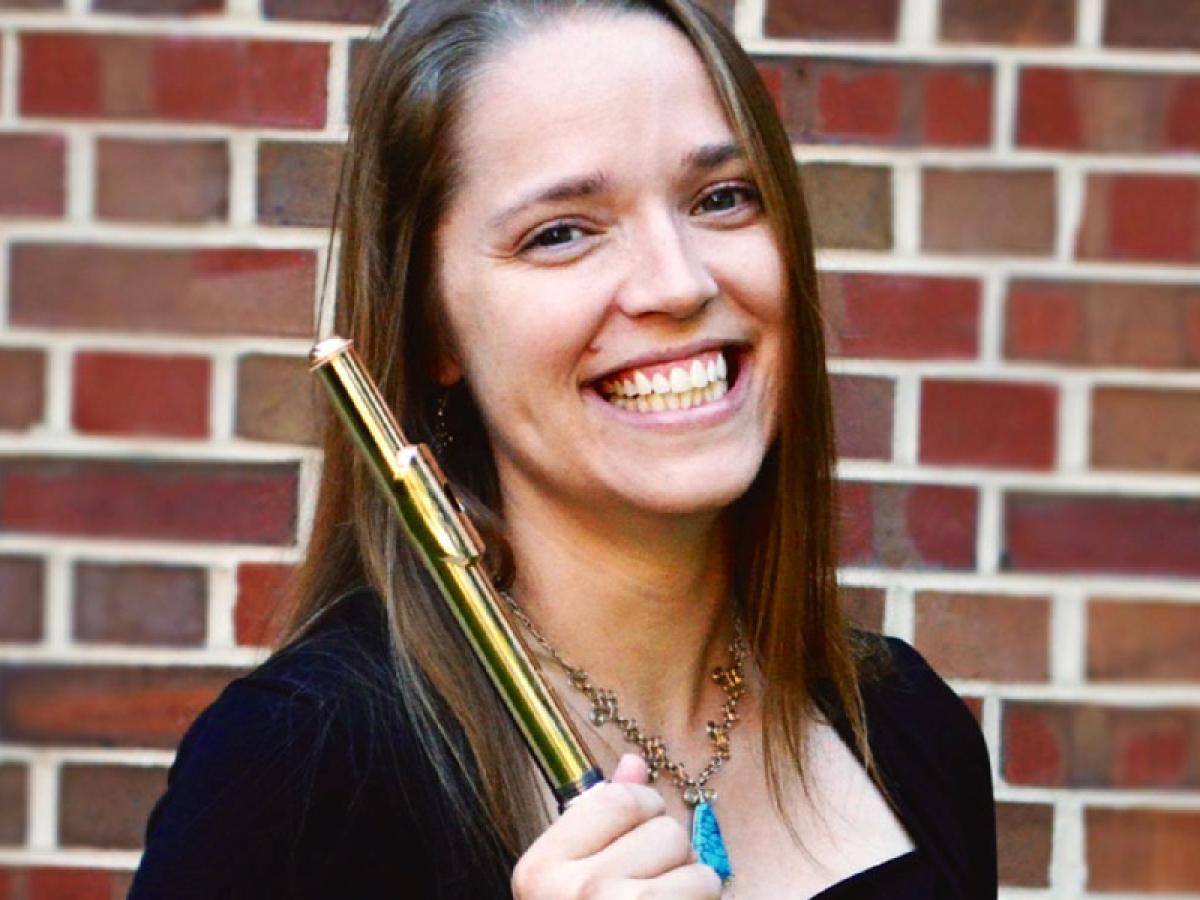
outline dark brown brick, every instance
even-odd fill
[[[0,134],[0,216],[61,217],[65,209],[65,140],[60,134]]]
[[[158,141],[112,138],[101,138],[97,143],[97,181],[96,210],[99,217],[108,219],[171,222],[225,221],[229,208],[229,162],[226,144],[220,140],[187,141],[179,140]]]
[[[922,246],[928,250],[952,253],[1011,254],[1046,256],[1054,251],[1056,221],[1055,174],[1050,170],[978,169],[931,169],[923,172],[922,225]]]
[[[224,0],[92,0],[92,10],[96,12],[127,14],[140,14],[156,16],[171,16],[202,15],[222,12],[224,8]]]
[[[770,0],[767,7],[765,29],[768,36],[793,39],[894,40],[897,33],[900,0],[843,0],[833,4],[825,0]]]
[[[332,223],[332,214],[343,150],[342,144],[309,142],[268,142],[259,144],[257,214],[260,222],[272,225],[329,227]]]
[[[1007,701],[1003,713],[1003,773],[1010,783],[1020,785],[1140,789],[1156,788],[1193,790],[1200,785],[1200,707],[1123,707],[1111,705],[1026,701]]]
[[[236,432],[239,436],[257,440],[315,445],[318,433],[318,386],[304,359],[280,356],[250,355],[241,358],[238,363],[237,388]]]
[[[834,375],[831,380],[835,413],[838,455],[842,457],[886,460],[892,457],[894,382],[887,378],[847,375]]]
[[[1195,552],[1200,543],[1200,501],[1189,497],[1150,497],[1124,495],[1012,492],[1004,498],[1004,568],[1016,571],[1149,575],[1193,577],[1200,574],[1200,556]]]
[[[1187,368],[1200,366],[1200,296],[1190,284],[1018,280],[1011,284],[1006,308],[1005,353],[1009,358],[1035,360],[1060,364],[1150,368]]]
[[[1093,598],[1088,605],[1087,628],[1087,674],[1090,679],[1122,681],[1200,682],[1200,604],[1195,603],[1112,598]]]
[[[1053,844],[1053,808],[1050,804],[999,802],[996,807],[999,873],[1000,884],[1004,886],[1047,887],[1049,883],[1049,873]]]
[[[984,381],[961,379],[928,378],[921,383],[919,458],[922,463],[945,465],[965,465],[1004,468],[1049,469],[1054,465],[1057,439],[1058,387],[1047,383]]]
[[[924,484],[914,485],[890,483],[840,482],[838,488],[840,512],[839,521],[839,545],[844,565],[925,570],[973,569],[975,560],[975,536],[978,498],[975,489]]]
[[[882,632],[886,600],[885,590],[876,588],[843,585],[840,589],[839,596],[843,612],[853,627],[876,633]]]
[[[1073,42],[1075,27],[1075,0],[941,0],[941,35],[943,40],[954,42],[1017,45],[1061,45]]]
[[[1146,894],[1200,892],[1200,855],[1195,852],[1200,843],[1200,811],[1163,809],[1090,808],[1085,811],[1086,849],[1088,865],[1087,887],[1092,891]]]
[[[0,383],[4,388],[0,395],[0,430],[21,431],[42,421],[44,413],[45,352],[39,349],[5,348],[0,350]]]
[[[0,642],[35,642],[41,639],[43,628],[43,598],[44,566],[40,557],[0,556]]]
[[[244,673],[237,669],[70,665],[0,665],[0,730],[6,740],[43,746],[68,745],[175,749],[185,729],[230,680]]]
[[[320,21],[344,23],[375,24],[383,19],[388,9],[387,0],[263,0],[263,15],[270,19]]]
[[[915,646],[944,678],[981,679],[1006,682],[1045,682],[1049,675],[1050,603],[1048,598],[986,594],[919,592],[915,599]]]
[[[59,811],[59,843],[66,847],[85,847],[111,849],[138,849],[142,846],[146,821],[152,807],[166,787],[166,768],[157,767],[70,764],[63,767],[60,776]]]
[[[815,242],[818,247],[870,250],[888,250],[893,245],[891,171],[888,167],[838,164],[834,163],[811,163],[803,166],[802,171]]]
[[[1107,0],[1104,6],[1103,41],[1110,46],[1155,49],[1200,49],[1200,0]]]
[[[203,643],[206,631],[207,577],[203,569],[196,567],[153,565],[82,563],[76,565],[74,576],[74,637],[77,641],[145,645],[197,645]]]
[[[72,423],[78,431],[93,434],[203,438],[209,434],[211,363],[206,357],[95,351],[76,353],[73,375]]]
[[[11,457],[0,461],[0,529],[22,532],[111,538],[231,542],[290,546],[295,539],[297,471],[293,464],[137,462],[59,458]]]
[[[1100,468],[1169,472],[1200,472],[1200,391],[1100,386],[1093,390],[1091,424],[1091,465]]]
[[[235,630],[237,643],[262,646],[273,644],[287,612],[285,605],[294,569],[291,565],[259,563],[247,563],[239,566],[237,572],[237,595],[235,613]]]
[[[10,318],[13,324],[55,328],[226,335],[310,336],[316,277],[316,256],[308,250],[273,250],[249,248],[190,249],[18,243],[11,248]]]
[[[28,779],[26,766],[19,763],[0,763],[0,846],[20,846],[26,841],[28,798]]]

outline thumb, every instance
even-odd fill
[[[648,770],[645,762],[642,757],[636,754],[626,753],[621,758],[611,778],[612,783],[624,783],[644,785],[648,784]]]

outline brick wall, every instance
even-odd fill
[[[998,788],[1003,880],[1008,897],[1200,895],[1200,252],[1200,0],[728,0],[714,5],[732,20],[775,92],[804,167],[822,253],[843,461],[847,600],[859,618],[913,641],[974,705],[991,746]],[[229,678],[260,660],[274,596],[303,545],[317,466],[305,365],[346,102],[382,0],[0,0],[0,899],[123,896],[145,819],[183,727]]]

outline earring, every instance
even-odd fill
[[[439,394],[435,404],[435,414],[433,442],[435,451],[439,454],[446,452],[453,442],[453,436],[450,432],[447,422],[447,412],[450,396],[450,389],[443,389]]]

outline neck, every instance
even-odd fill
[[[513,490],[505,492],[505,514],[517,563],[516,598],[551,645],[572,665],[587,670],[595,684],[616,691],[624,714],[633,715],[650,731],[702,743],[704,722],[716,716],[717,693],[709,674],[715,665],[727,665],[732,630],[727,549],[720,515],[652,516],[565,508],[545,501],[542,492]]]

